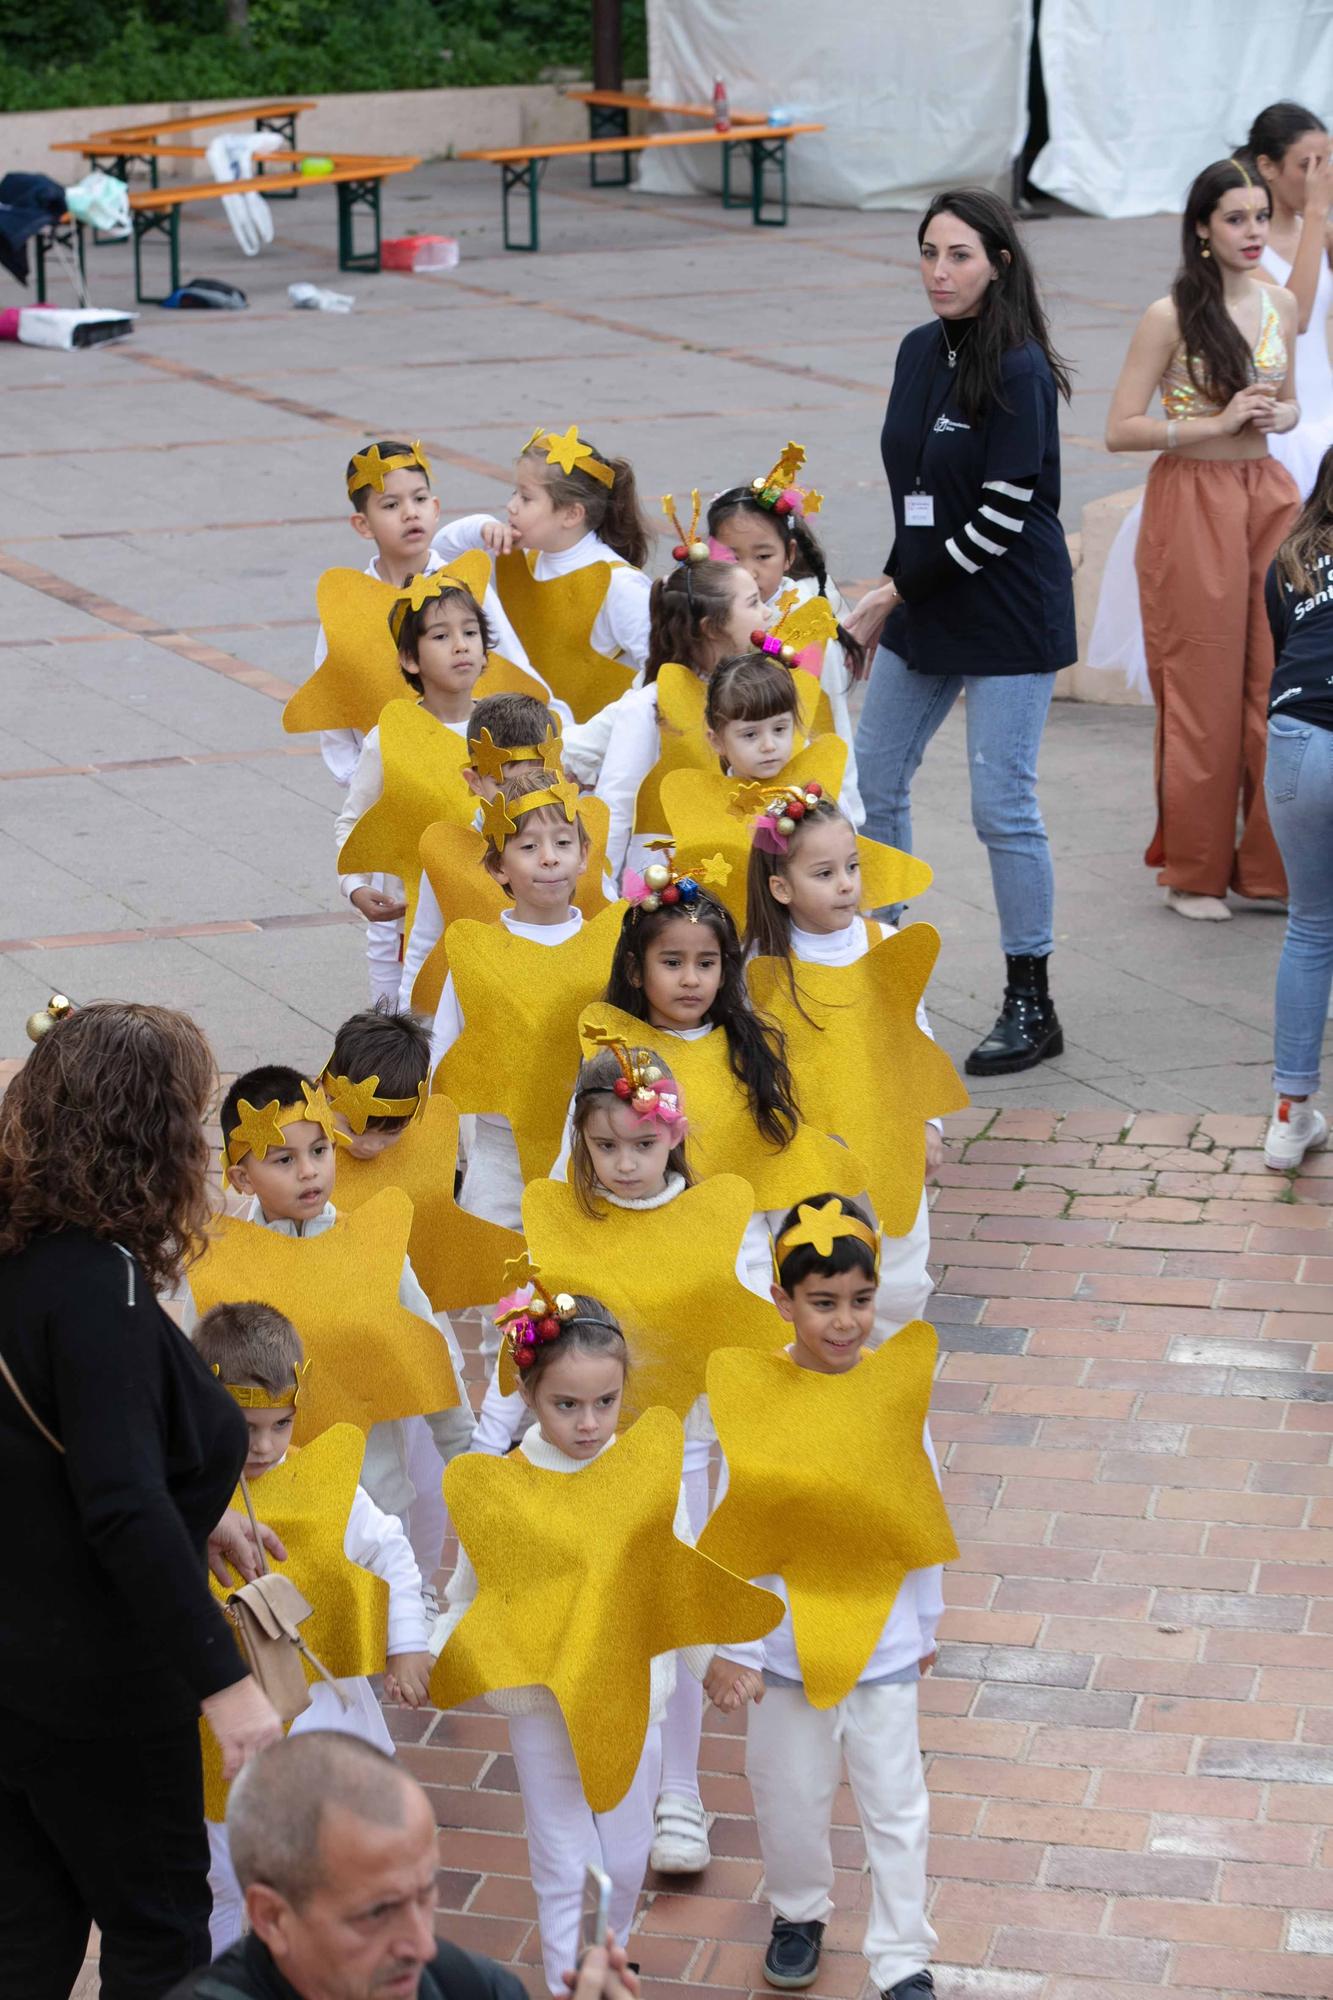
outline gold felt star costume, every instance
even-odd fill
[[[691,1041],[660,1031],[660,1049],[690,1113],[690,1163],[700,1178],[722,1174],[741,1175],[753,1189],[756,1209],[787,1208],[812,1191],[825,1190],[854,1197],[866,1190],[866,1170],[859,1158],[814,1124],[802,1122],[789,1145],[775,1148],[757,1129],[744,1090],[730,1070],[726,1032],[716,1027],[707,1035]],[[609,1034],[633,1046],[650,1033],[643,1022],[601,1000],[585,1007],[577,1025],[586,1055],[592,1055]]]
[[[615,658],[596,652],[591,643],[592,628],[607,595],[613,564],[602,560],[540,582],[533,573],[534,553],[515,550],[496,559],[495,586],[503,607],[531,660],[537,660],[553,694],[565,701],[578,722],[583,722],[626,691],[634,678],[633,669]]]
[[[460,1400],[448,1348],[437,1327],[400,1305],[398,1291],[413,1220],[412,1202],[398,1187],[389,1186],[318,1235],[300,1239],[233,1216],[220,1217],[212,1227],[206,1251],[188,1272],[191,1289],[200,1316],[216,1303],[258,1300],[290,1318],[313,1365],[297,1410],[295,1436],[306,1444],[334,1424],[353,1423],[365,1432],[376,1422],[455,1408]]]
[[[635,812],[635,830],[641,833],[661,833],[668,827],[661,788],[668,774],[682,769],[718,773],[718,756],[705,737],[706,684],[695,673],[677,663],[664,663],[656,679],[660,753],[657,763],[640,783]],[[796,723],[798,737],[807,738],[832,729],[827,700],[814,676],[798,670],[793,677],[800,707]]]
[[[949,1057],[917,1024],[916,1011],[939,950],[939,935],[930,925],[920,923],[881,938],[854,964],[835,966],[792,961],[798,1006],[782,961],[768,957],[751,960],[746,976],[756,1008],[778,1020],[787,1036],[789,1058],[805,1116],[851,1145],[868,1170],[867,1190],[887,1236],[902,1236],[911,1229],[919,1208],[925,1161],[924,1120],[965,1107],[970,1098]]]
[[[460,917],[495,924],[511,900],[483,864],[487,841],[475,827],[439,822],[427,828],[420,839],[421,868],[437,899],[446,928],[423,963],[412,988],[412,1006],[418,1011],[430,1015],[438,1008],[448,970],[447,927]],[[588,919],[599,915],[607,906],[602,886],[610,810],[604,801],[589,795],[579,798],[575,810],[589,837],[589,854],[574,889],[574,903]]]
[[[301,1625],[304,1642],[336,1678],[372,1675],[385,1670],[389,1595],[387,1582],[346,1557],[345,1538],[365,1448],[364,1435],[352,1424],[335,1424],[304,1449],[290,1448],[284,1460],[251,1483],[251,1497],[258,1519],[275,1530],[288,1552],[284,1562],[268,1556],[269,1568],[291,1577],[313,1608]],[[201,1721],[206,1819],[222,1821],[229,1787],[222,1777],[221,1756],[211,1729]],[[212,1593],[224,1604],[231,1591],[210,1575]],[[239,1485],[229,1504],[233,1513],[246,1514]],[[303,1659],[307,1681],[319,1684],[317,1669]],[[312,1369],[298,1406],[302,1409],[315,1373]]]
[[[335,567],[323,573],[317,586],[317,609],[328,650],[325,657],[282,710],[283,728],[289,733],[350,727],[368,734],[387,703],[403,696],[406,690],[388,617],[402,594],[397,588],[362,570]],[[546,701],[548,692],[542,682],[499,654],[490,654],[477,691],[481,694],[509,691],[526,692]],[[467,586],[480,604],[491,581],[491,558],[482,550],[459,555],[447,565],[449,575]]]
[[[521,1208],[529,1256],[539,1268],[559,1270],[564,1289],[598,1297],[618,1319],[629,1346],[632,1364],[627,1385],[627,1407],[662,1406],[683,1419],[704,1389],[708,1355],[720,1345],[770,1351],[786,1339],[785,1325],[770,1302],[749,1291],[736,1276],[736,1262],[745,1229],[757,1206],[752,1187],[737,1175],[722,1173],[697,1182],[662,1207],[640,1210],[599,1203],[600,1218],[587,1216],[568,1181],[538,1180],[526,1187]]]
[[[356,822],[338,854],[340,874],[384,872],[402,881],[408,906],[404,929],[409,933],[414,920],[421,872],[420,845],[424,831],[438,820],[466,826],[475,814],[477,801],[461,775],[471,759],[465,735],[437,720],[417,701],[398,699],[385,705],[378,724],[384,783],[381,795]]]
[[[342,1148],[339,1155],[337,1189],[339,1210],[353,1213],[387,1187],[401,1188],[412,1200],[413,1212],[408,1252],[416,1274],[435,1311],[461,1310],[479,1300],[501,1296],[504,1264],[519,1252],[523,1241],[517,1233],[460,1208],[454,1198],[454,1178],[457,1161],[459,1112],[446,1096],[432,1095],[420,1115],[387,1149],[364,1161]]]
[[[743,1576],[781,1576],[786,1586],[806,1693],[813,1707],[823,1710],[846,1698],[871,1656],[907,1571],[952,1560],[959,1552],[922,1439],[938,1342],[931,1326],[914,1320],[843,1375],[827,1375],[798,1366],[784,1353],[766,1355],[721,1349],[707,1367],[710,1408],[728,1467],[728,1489],[700,1537],[700,1549]]]
[[[565,942],[550,947],[511,932],[503,925],[460,920],[449,926],[445,941],[464,1027],[438,1066],[433,1087],[451,1097],[461,1111],[504,1115],[513,1130],[525,1183],[547,1174],[559,1154],[566,1114],[579,1065],[578,1023],[581,1010],[605,989],[626,906],[610,904]]]
[[[775,778],[754,785],[722,774],[715,768],[707,772],[685,771],[670,774],[662,784],[662,804],[675,847],[677,869],[702,880],[701,866],[720,862],[729,871],[726,880],[713,885],[713,893],[728,907],[739,928],[744,929],[751,821],[763,808],[763,800],[781,787],[818,781],[827,797],[837,799],[846,761],[846,746],[835,736],[825,734],[798,752]],[[924,892],[933,878],[930,866],[912,856],[858,834],[865,906],[874,908],[904,902]]]
[[[704,1558],[674,1535],[683,1453],[682,1423],[667,1410],[652,1409],[581,1470],[569,1474],[538,1467],[517,1451],[502,1459],[464,1453],[445,1473],[445,1496],[460,1539],[477,1573],[478,1594],[445,1646],[431,1678],[431,1700],[447,1709],[488,1691],[533,1685],[550,1689],[564,1714],[588,1805],[607,1812],[626,1794],[640,1760],[648,1722],[651,1658],[679,1648],[762,1636],[779,1621],[781,1602]]]

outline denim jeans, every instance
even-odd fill
[[[1274,1089],[1280,1095],[1308,1096],[1319,1088],[1321,1050],[1333,977],[1333,730],[1289,716],[1277,715],[1269,720],[1265,791],[1269,814],[1287,875],[1289,916],[1276,981]]]
[[[936,676],[911,671],[899,655],[881,646],[870,674],[856,742],[860,787],[866,810],[865,834],[905,851],[911,851],[910,785],[928,743],[964,690],[973,825],[988,852],[1003,949],[1009,955],[1048,956],[1053,948],[1053,873],[1048,839],[1036,797],[1037,755],[1053,692],[1054,674],[999,676]]]

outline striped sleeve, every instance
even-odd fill
[[[1035,479],[1020,481],[992,479],[983,483],[981,504],[956,535],[945,542],[946,553],[966,574],[971,575],[1008,552],[1022,534],[1035,488]]]

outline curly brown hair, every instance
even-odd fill
[[[132,1253],[156,1289],[170,1287],[200,1248],[211,1210],[206,1181],[208,1153],[202,1122],[217,1081],[212,1054],[198,1026],[185,1014],[157,1006],[105,1001],[82,1006],[43,1037],[0,1101],[0,1256],[15,1254],[40,1232],[79,1227]]]

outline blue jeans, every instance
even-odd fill
[[[1321,1050],[1333,977],[1333,730],[1279,714],[1269,720],[1265,789],[1269,816],[1286,871],[1289,893],[1289,916],[1276,981],[1274,1089],[1280,1095],[1308,1096],[1319,1088]]]
[[[1053,692],[1054,674],[999,676],[936,676],[911,671],[899,655],[881,646],[873,664],[855,743],[867,835],[905,851],[911,851],[910,785],[928,744],[964,690],[973,825],[988,852],[1003,949],[1007,955],[1049,956],[1053,948],[1054,881],[1048,839],[1036,797],[1037,755]]]

